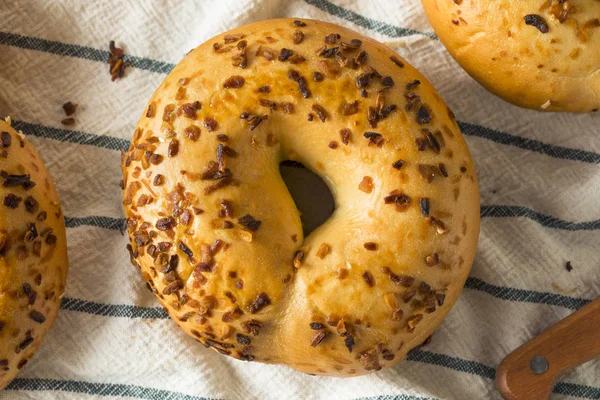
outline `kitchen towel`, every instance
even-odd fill
[[[39,151],[55,180],[63,204],[68,230],[70,266],[67,288],[58,319],[36,355],[6,390],[0,393],[0,399],[85,399],[122,398],[145,399],[339,399],[344,400],[501,399],[494,386],[495,368],[504,357],[521,344],[600,295],[600,115],[549,114],[517,108],[486,92],[453,61],[433,32],[417,0],[179,0],[0,0],[0,117],[11,116],[15,127],[23,131]],[[347,379],[307,376],[282,366],[236,361],[204,348],[177,328],[144,285],[138,271],[130,265],[122,231],[120,150],[126,148],[147,101],[168,72],[193,47],[224,31],[246,23],[278,17],[312,18],[337,23],[384,42],[426,75],[455,113],[476,162],[481,192],[481,231],[478,254],[462,296],[430,343],[394,368],[371,375]],[[585,364],[559,380],[552,398],[600,398],[600,361]],[[122,78],[112,83],[107,64],[109,40],[122,47],[132,64]],[[68,101],[78,104],[74,126],[64,126],[62,104]]]

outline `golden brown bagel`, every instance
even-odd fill
[[[0,195],[1,202],[0,207],[0,389],[4,388],[15,377],[37,350],[45,333],[50,329],[57,315],[65,287],[68,264],[64,218],[57,193],[50,175],[35,150],[22,135],[14,130],[8,118],[6,122],[0,120]]]
[[[600,110],[600,0],[422,0],[425,11],[436,33],[449,52],[466,71],[483,86],[505,100],[522,107],[548,111],[590,112]]]
[[[244,360],[286,364],[300,371],[315,374],[345,376],[358,375],[394,365],[429,337],[456,301],[474,259],[479,229],[479,196],[475,170],[465,142],[450,111],[427,80],[386,46],[340,26],[312,20],[277,19],[247,25],[213,38],[189,53],[158,88],[141,118],[128,153],[123,155],[124,198],[133,262],[170,315],[189,335],[220,352]],[[281,160],[298,160],[325,180],[335,197],[336,209],[327,221],[305,239],[299,214],[278,170]]]

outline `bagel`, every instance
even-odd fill
[[[0,174],[2,181],[0,188],[0,258],[0,389],[6,388],[33,355],[40,345],[43,337],[50,328],[56,318],[65,288],[68,265],[64,218],[58,196],[49,173],[35,150],[22,135],[12,128],[8,117],[6,121],[0,120]]]
[[[582,0],[422,0],[425,11],[436,34],[456,61],[476,80],[487,89],[505,100],[518,106],[544,111],[563,111],[581,113],[598,111],[600,107],[600,1]]]
[[[187,333],[208,347],[241,360],[285,364],[309,374],[344,376],[360,375],[394,365],[429,337],[456,301],[472,265],[479,231],[479,192],[474,164],[452,113],[428,81],[389,48],[344,27],[313,20],[276,19],[247,25],[218,36],[194,49],[179,63],[158,88],[143,113],[130,146],[122,158],[124,201],[132,261],[173,320]],[[322,178],[330,188],[336,203],[334,213],[312,233],[304,238],[299,212],[280,174],[279,163],[288,160],[299,162]]]

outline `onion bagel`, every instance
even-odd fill
[[[509,102],[522,107],[546,111],[562,111],[582,113],[598,111],[600,107],[600,0],[422,0],[425,11],[434,30],[449,52],[470,75],[488,90]]]
[[[242,360],[285,364],[306,373],[341,376],[360,375],[396,364],[413,348],[423,343],[442,321],[460,294],[474,258],[479,230],[479,197],[475,166],[452,113],[428,81],[388,47],[343,27],[314,20],[277,19],[250,24],[218,36],[191,51],[164,80],[144,110],[130,147],[122,159],[124,198],[132,262],[176,323],[192,337],[219,352]],[[281,161],[296,160],[320,176],[328,185],[335,199],[335,210],[329,219],[305,238],[303,234],[300,215],[279,172]]]
[[[0,389],[6,387],[15,377],[39,347],[43,337],[52,325],[57,315],[65,288],[68,265],[64,218],[58,196],[49,173],[35,150],[24,136],[11,127],[10,118],[5,121],[0,120],[0,197],[2,204],[0,208]]]

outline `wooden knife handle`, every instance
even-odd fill
[[[559,377],[581,364],[600,356],[600,299],[588,304],[520,347],[505,358],[501,363],[497,371],[496,384],[505,399],[510,400],[547,400],[554,384]]]

